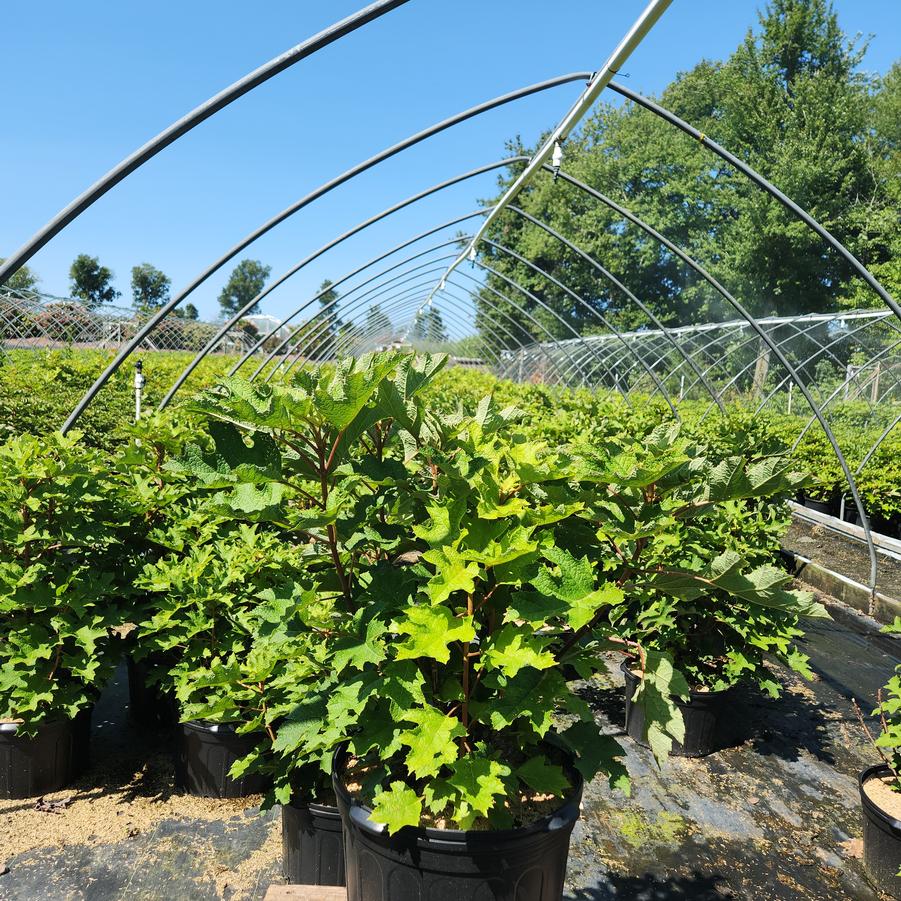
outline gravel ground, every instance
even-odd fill
[[[804,522],[797,518],[793,518],[791,526],[782,543],[785,547],[833,571],[846,576],[864,585],[869,584],[870,562],[866,544],[842,536],[823,527]],[[877,554],[877,589],[884,595],[901,600],[901,562],[884,554]]]
[[[692,899],[877,899],[864,879],[860,859],[861,826],[856,774],[875,757],[854,717],[850,699],[859,697],[865,709],[901,657],[896,640],[870,632],[862,621],[846,613],[834,621],[814,624],[805,643],[818,675],[810,685],[778,669],[786,692],[775,702],[746,688],[735,699],[728,749],[701,760],[672,759],[660,770],[646,751],[623,738],[634,783],[631,798],[615,795],[598,781],[586,787],[583,815],[573,834],[566,898],[580,901]],[[204,801],[171,793],[172,768],[165,734],[137,732],[124,715],[124,676],[120,676],[98,705],[94,721],[94,763],[79,785],[51,797],[66,802],[58,812],[35,812],[33,802],[0,802],[0,869],[9,868],[0,878],[0,899],[27,900],[212,899],[262,898],[267,885],[279,879],[280,839],[277,812],[260,815],[253,803]],[[620,672],[612,666],[614,677],[581,685],[582,691],[613,734],[621,734],[623,703]]]

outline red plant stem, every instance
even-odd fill
[[[855,710],[860,723],[869,740],[895,779],[897,784],[901,787],[901,776],[897,770],[893,767],[888,758],[881,748],[877,745],[876,741],[865,721],[857,700],[852,698],[852,704]],[[883,731],[887,731],[887,726],[883,715],[880,709],[880,723]],[[881,707],[882,702],[881,697],[882,694],[881,689],[877,692],[877,699]]]
[[[344,430],[341,430],[337,435],[331,449],[331,452],[325,464],[325,471],[329,473],[339,445],[344,435]]]
[[[55,657],[51,670],[48,676],[48,681],[53,681],[56,672],[59,666],[63,649],[62,644],[57,645]]]
[[[468,730],[469,722],[468,708],[470,696],[470,686],[469,682],[470,670],[470,641],[463,642],[463,665],[462,680],[463,696],[461,714],[461,720],[464,728]],[[467,594],[467,614],[471,619],[474,611],[472,593]]]

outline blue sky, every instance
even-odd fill
[[[178,290],[249,231],[326,180],[411,133],[474,104],[523,85],[567,72],[597,69],[643,7],[645,0],[483,0],[415,0],[268,82],[174,144],[92,207],[31,261],[47,293],[66,294],[69,262],[81,251],[97,255],[113,269],[127,306],[131,265],[147,260],[165,270]],[[363,0],[239,3],[232,0],[114,4],[106,0],[9,3],[3,11],[4,46],[0,61],[5,126],[0,148],[0,256],[10,253],[77,194],[119,160],[191,108],[258,65],[363,5]],[[408,151],[317,201],[245,252],[271,265],[274,277],[337,234],[404,197],[471,168],[502,157],[504,140],[518,133],[528,142],[559,120],[582,88],[574,83],[496,110]],[[703,58],[725,58],[756,20],[756,0],[677,0],[627,65],[628,85],[645,93],[660,91],[675,75]],[[434,196],[342,245],[272,294],[264,310],[281,315],[311,294],[324,277],[335,278],[412,235],[472,209],[493,191],[493,176],[485,175]],[[874,35],[863,68],[884,72],[901,53],[901,5],[895,0],[838,0],[834,3],[846,32]],[[192,297],[205,319],[219,314],[215,299],[230,270],[229,264]]]

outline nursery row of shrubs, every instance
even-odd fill
[[[638,436],[673,418],[671,409],[659,398],[635,397],[630,404],[614,392],[563,389],[538,385],[500,382],[484,372],[460,368],[445,370],[430,389],[429,400],[449,411],[462,399],[471,405],[490,392],[523,410],[525,424],[548,443],[607,438],[625,429]],[[686,434],[724,450],[733,444],[736,430],[742,443],[784,453],[794,448],[792,455],[799,469],[813,474],[799,500],[824,512],[839,515],[843,496],[845,518],[858,521],[847,482],[830,443],[816,423],[809,427],[810,415],[791,415],[770,407],[757,414],[754,405],[730,401],[725,418],[711,409],[709,401],[685,400],[678,407]],[[44,434],[58,427],[112,356],[111,352],[67,349],[54,351],[18,350],[0,356],[0,436],[23,433]],[[874,454],[864,462],[865,455],[899,414],[898,406],[887,402],[875,409],[861,399],[830,404],[828,419],[853,473],[864,464],[856,480],[867,516],[876,530],[891,536],[901,536],[901,425],[891,430]],[[118,372],[85,412],[80,424],[86,442],[110,450],[126,439],[121,425],[134,418],[133,375],[129,366]],[[153,352],[142,355],[146,377],[145,406],[151,409],[191,359],[191,353]],[[213,384],[238,359],[230,355],[214,355],[203,360],[176,402],[188,399],[193,391]]]
[[[768,408],[758,413],[754,403],[730,402],[723,417],[708,401],[685,400],[677,406],[685,434],[724,452],[752,447],[771,453],[790,453],[798,469],[810,473],[810,479],[797,499],[831,515],[838,515],[845,497],[845,518],[857,522],[857,512],[850,495],[847,481],[832,446],[810,414],[800,415]],[[659,398],[633,397],[631,404],[615,393],[604,391],[572,390],[496,381],[484,373],[455,369],[443,374],[433,400],[449,409],[461,396],[472,402],[488,390],[521,408],[532,431],[549,442],[602,440],[625,431],[636,436],[649,432],[661,422],[674,419],[671,409]],[[901,410],[898,404],[886,403],[875,409],[864,401],[856,400],[830,404],[827,419],[854,476],[867,515],[877,532],[901,538],[901,423],[896,422]],[[865,460],[870,448],[890,429],[872,456]]]
[[[226,379],[169,415],[144,418],[110,451],[88,447],[79,435],[13,436],[0,446],[0,743],[6,756],[0,791],[9,798],[58,789],[84,765],[91,706],[124,654],[129,658],[135,697],[178,722],[176,779],[188,792],[223,795],[265,791],[264,805],[282,804],[286,871],[294,882],[347,882],[350,899],[385,897],[386,881],[428,895],[430,880],[457,885],[467,898],[481,885],[541,884],[523,897],[559,898],[582,784],[600,774],[614,792],[630,790],[621,747],[579,693],[580,681],[622,665],[627,683],[628,732],[657,755],[706,753],[716,747],[715,718],[738,681],[750,681],[775,698],[781,689],[767,656],[808,675],[807,659],[796,647],[804,618],[827,615],[773,563],[788,517],[785,502],[807,483],[790,461],[737,430],[707,443],[645,409],[648,428],[622,428],[611,410],[582,435],[541,437],[554,423],[527,401],[525,413],[505,404],[507,384],[472,404],[442,371],[445,360],[391,352],[298,373],[290,387]]]

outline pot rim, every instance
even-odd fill
[[[862,805],[867,813],[873,816],[885,826],[889,828],[895,836],[901,838],[901,821],[892,817],[875,803],[864,791],[864,784],[871,779],[891,772],[888,766],[884,763],[880,763],[869,766],[859,773],[858,780],[859,789]]]
[[[734,690],[736,686],[732,685],[726,688],[714,691],[713,690],[703,691],[690,690],[689,695],[692,700],[696,698],[699,700],[720,698],[728,694]],[[627,676],[637,680],[638,676],[629,667],[629,661],[623,660],[620,666],[621,671]],[[686,704],[686,702],[679,697],[675,696],[676,703]]]
[[[241,722],[219,723],[214,723],[209,721],[199,720],[190,720],[186,721],[180,721],[179,725],[186,729],[209,734],[220,734],[239,735],[241,738],[255,733],[237,733],[237,726],[241,726]]]
[[[48,719],[43,719],[33,725],[35,729],[42,729],[46,727],[63,726],[74,724],[81,718],[93,715],[94,704],[92,703],[87,706],[80,709],[71,717],[59,716],[53,716]],[[17,720],[0,720],[0,733],[7,734],[13,734],[17,731],[19,726],[25,726],[26,724],[22,718]]]
[[[577,781],[572,793],[556,810],[526,825],[507,829],[467,830],[444,829],[426,826],[406,826],[389,837],[384,824],[377,824],[370,820],[371,809],[361,803],[350,794],[339,775],[339,768],[346,757],[349,743],[345,741],[337,747],[333,755],[332,778],[336,795],[347,807],[354,825],[371,835],[393,838],[404,833],[432,843],[441,843],[447,845],[463,845],[470,847],[520,839],[540,833],[555,831],[575,823],[579,817],[584,780],[580,772],[573,768]],[[360,811],[362,815],[353,816],[355,810]]]
[[[296,810],[302,810],[306,809],[320,816],[340,818],[340,812],[337,806],[325,804],[318,802],[306,802],[292,797],[283,807],[290,807]]]

